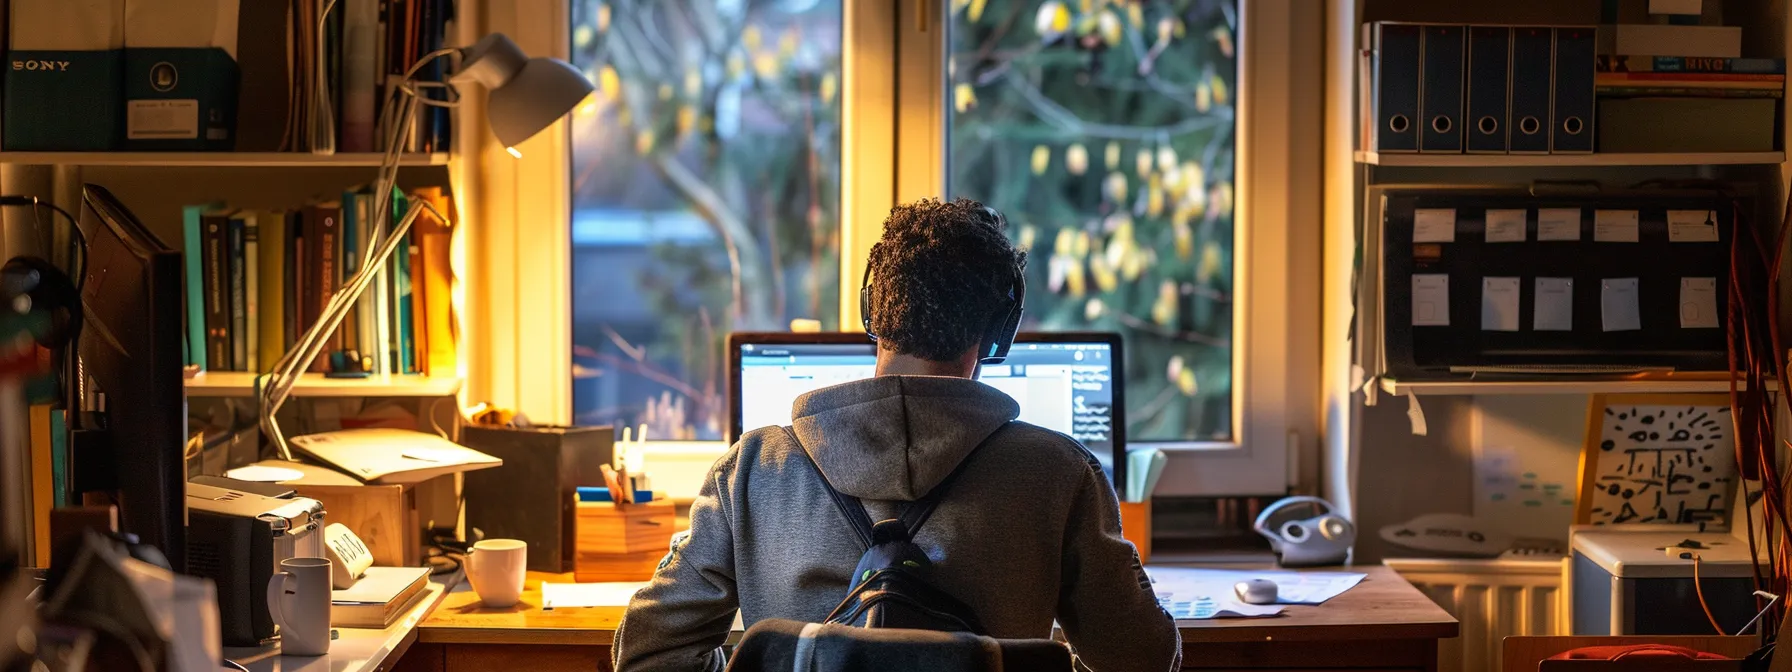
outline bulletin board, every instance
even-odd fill
[[[1575,522],[1596,525],[1663,523],[1698,524],[1727,528],[1730,503],[1738,483],[1735,438],[1728,394],[1661,394],[1657,395],[1594,395],[1590,403],[1585,444],[1581,458]]]
[[[1710,192],[1634,192],[1580,196],[1536,196],[1525,193],[1431,190],[1392,191],[1383,196],[1382,254],[1383,344],[1387,372],[1406,380],[1449,378],[1473,372],[1535,372],[1658,369],[1685,371],[1726,371],[1725,319],[1735,201]]]

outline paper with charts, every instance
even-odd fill
[[[1591,411],[1594,416],[1582,455],[1582,476],[1577,523],[1598,525],[1648,523],[1706,524],[1725,525],[1736,482],[1735,439],[1727,394],[1707,395],[1614,395],[1593,397]]]
[[[1160,604],[1174,618],[1182,620],[1196,619],[1269,617],[1280,615],[1287,604],[1318,605],[1346,591],[1365,578],[1366,574],[1341,572],[1253,571],[1225,570],[1167,567],[1151,567],[1146,569]],[[1238,582],[1258,578],[1271,580],[1278,585],[1278,605],[1254,605],[1242,603],[1236,598],[1235,587]]]

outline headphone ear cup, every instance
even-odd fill
[[[878,337],[872,329],[871,289],[868,284],[861,287],[860,296],[860,307],[863,329],[865,333],[872,341],[876,341]]]

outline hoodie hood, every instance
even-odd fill
[[[821,389],[801,396],[794,402],[792,427],[803,448],[838,491],[861,499],[912,501],[924,496],[953,471],[968,453],[998,428],[1018,417],[1019,406],[1011,397],[981,382],[962,378],[917,376],[881,376]]]

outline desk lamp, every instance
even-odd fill
[[[592,92],[593,86],[578,70],[563,61],[544,57],[530,58],[504,34],[489,34],[467,49],[446,48],[427,54],[407,71],[394,94],[386,101],[381,118],[396,120],[389,125],[382,162],[374,185],[375,213],[389,213],[405,139],[410,135],[419,106],[455,107],[460,99],[456,85],[476,81],[488,90],[487,122],[497,139],[511,155],[521,158],[516,146],[563,117]],[[413,200],[399,222],[385,233],[385,217],[376,217],[369,245],[356,273],[331,297],[315,325],[307,331],[261,381],[261,425],[283,459],[292,460],[291,449],[275,418],[303,372],[308,369],[379,271],[405,241],[414,221],[426,210],[443,222],[449,219],[424,199]],[[459,62],[448,82],[418,81],[416,76],[435,60],[458,57]],[[437,100],[421,95],[424,88],[442,88],[445,98]]]

